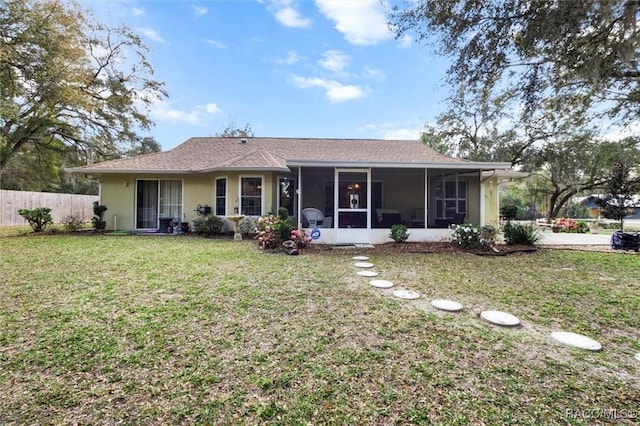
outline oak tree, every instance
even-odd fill
[[[416,33],[419,40],[432,44],[437,52],[453,59],[447,78],[452,88],[460,87],[480,93],[490,91],[495,94],[510,91],[515,94],[523,106],[522,117],[526,117],[548,98],[564,99],[584,110],[603,111],[625,123],[635,120],[640,109],[640,35],[637,18],[640,11],[640,3],[636,0],[549,1],[509,0],[409,0],[395,6],[390,15],[390,23],[398,37]]]
[[[163,84],[153,79],[153,70],[146,58],[148,50],[139,37],[125,26],[110,27],[96,21],[90,13],[72,2],[59,0],[13,0],[0,2],[0,174],[4,171],[18,154],[25,150],[33,152],[58,151],[71,148],[77,152],[83,162],[123,154],[141,139],[136,132],[148,129],[152,124],[147,111],[154,101],[166,97]]]

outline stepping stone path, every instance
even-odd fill
[[[463,308],[462,304],[454,301],[442,299],[431,300],[431,305],[437,309],[446,311],[451,312],[457,312],[462,310]]]
[[[420,298],[420,294],[412,290],[400,289],[401,290],[396,290],[393,292],[393,296],[401,299],[412,300]]]
[[[564,344],[575,347],[592,351],[599,351],[602,349],[602,345],[598,342],[586,336],[570,332],[554,332],[550,334],[552,338],[557,341]]]
[[[481,318],[488,322],[496,325],[512,327],[520,324],[520,320],[516,317],[511,314],[505,312],[499,311],[488,310],[480,313]]]
[[[385,280],[372,280],[368,283],[372,286],[377,288],[381,288],[385,289],[393,287],[394,284],[392,282]]]
[[[603,348],[600,343],[586,336],[570,332],[552,332],[551,337],[558,342],[575,347],[592,351],[599,351]],[[488,310],[480,312],[480,317],[491,324],[508,327],[512,327],[520,325],[520,320],[513,315],[505,312],[492,310]],[[443,299],[435,299],[431,301],[431,305],[437,309],[450,312],[460,312],[463,308],[462,304],[451,300]],[[394,297],[407,300],[414,300],[421,297],[420,293],[406,289],[399,289],[392,292]],[[358,261],[353,265],[359,268],[370,268],[374,267],[373,263],[366,262],[371,259],[367,256],[359,256],[352,256],[352,259]],[[368,283],[375,288],[387,289],[395,286],[391,281],[383,280],[372,280]],[[380,274],[377,272],[365,270],[356,272],[358,275],[364,277],[375,277]],[[640,353],[636,353],[634,358],[640,362]],[[571,271],[574,268],[564,268]]]

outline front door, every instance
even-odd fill
[[[369,243],[370,207],[371,199],[370,169],[336,169],[336,180],[337,184],[334,189],[337,223],[337,243]]]
[[[278,208],[286,208],[289,216],[296,224],[297,211],[296,188],[296,179],[289,177],[282,176],[278,178]]]

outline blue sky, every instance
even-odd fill
[[[82,0],[83,7],[93,10],[97,20],[113,26],[124,23],[140,35],[151,50],[147,57],[155,70],[155,79],[165,82],[169,98],[154,105],[150,114],[156,125],[150,133],[166,151],[192,136],[209,136],[221,132],[233,118],[240,127],[250,124],[256,136],[295,137],[417,139],[420,130],[445,108],[444,101],[448,91],[441,85],[447,66],[446,60],[432,55],[429,48],[409,38],[396,40],[385,24],[387,11],[379,0],[257,0],[199,1],[159,0],[152,1],[120,0]]]

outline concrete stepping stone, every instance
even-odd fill
[[[635,359],[639,361],[640,361],[640,353],[638,353],[635,355]]]
[[[401,289],[393,291],[393,296],[401,299],[412,300],[420,298],[420,294],[414,291],[410,290],[402,289]]]
[[[602,349],[602,345],[597,341],[586,336],[570,332],[554,332],[550,334],[552,338],[557,341],[564,344],[575,347],[592,351],[599,351]]]
[[[366,270],[362,271],[358,271],[357,274],[357,275],[365,277],[376,277],[380,274],[377,272]]]
[[[368,283],[372,286],[377,288],[381,288],[385,289],[393,287],[394,284],[392,282],[385,280],[372,280]]]
[[[492,310],[489,310],[481,312],[480,317],[491,324],[509,327],[513,327],[520,324],[520,320],[513,315],[505,312]]]
[[[358,261],[366,261],[370,260],[370,257],[366,256],[359,255],[357,256],[353,256],[352,259]]]
[[[436,299],[431,301],[431,305],[437,309],[446,311],[451,312],[457,312],[462,310],[463,308],[462,304],[451,300],[441,299]]]
[[[354,266],[361,268],[372,268],[374,265],[372,263],[366,262],[358,262],[354,263]]]

